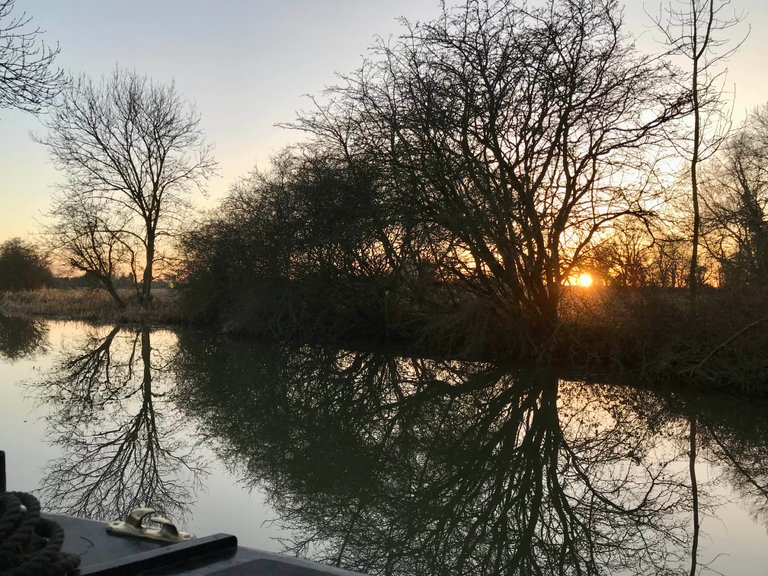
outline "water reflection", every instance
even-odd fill
[[[724,472],[721,482],[727,485],[756,521],[762,523],[768,532],[768,421],[766,417],[766,406],[764,402],[745,402],[733,397],[714,397],[704,395],[687,397],[682,401],[676,397],[669,403],[690,418],[697,418],[699,422],[699,440],[705,447],[703,458],[709,465],[721,467]]]
[[[52,408],[47,422],[49,441],[61,448],[61,456],[49,463],[43,475],[41,499],[50,511],[103,520],[121,517],[137,506],[151,506],[177,519],[183,519],[191,504],[204,472],[204,461],[196,452],[190,436],[168,393],[174,384],[167,356],[171,334],[151,334],[149,327],[130,329],[116,326],[110,329],[87,329],[79,341],[71,342],[59,356],[52,369],[44,378],[30,385],[40,400]],[[161,347],[152,347],[152,338],[161,340]]]
[[[691,481],[700,442],[710,448],[706,457],[717,459],[713,424],[702,414],[699,433],[689,416],[672,411],[667,401],[646,391],[563,382],[547,372],[511,372],[498,366],[389,358],[374,354],[337,352],[312,348],[266,350],[183,341],[180,358],[184,376],[178,401],[200,420],[203,434],[217,442],[219,455],[240,472],[244,480],[268,492],[284,526],[296,534],[287,547],[333,564],[378,574],[664,574],[697,571],[698,517],[715,504],[704,483]],[[766,460],[751,461],[752,492],[764,504]],[[745,453],[732,454],[730,472],[744,467]],[[766,449],[763,436],[758,450]]]
[[[45,347],[48,330],[44,322],[33,319],[8,317],[0,315],[0,357],[13,361],[32,355]]]
[[[42,498],[53,511],[111,520],[138,505],[151,505],[178,519],[191,508],[208,465],[200,454],[210,448],[243,483],[267,494],[288,550],[366,573],[391,575],[606,574],[697,574],[721,569],[718,546],[704,530],[729,493],[749,509],[754,518],[768,527],[768,423],[764,403],[564,381],[547,371],[523,371],[490,364],[449,362],[309,347],[266,347],[191,333],[152,332],[147,328],[91,328],[65,346],[47,375],[29,386],[48,409],[48,436],[62,451],[45,469]]]

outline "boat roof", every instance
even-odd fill
[[[127,536],[118,536],[107,533],[105,523],[68,516],[49,514],[45,516],[61,524],[66,536],[61,550],[81,557],[80,576],[116,576],[120,575],[143,576],[157,575],[172,576],[178,575],[191,576],[215,575],[222,576],[360,576],[355,573],[302,559],[239,546],[235,536],[227,534],[216,534],[172,544]]]

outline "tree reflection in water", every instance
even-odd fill
[[[40,400],[49,406],[48,435],[52,443],[60,447],[64,454],[48,464],[42,483],[41,499],[49,511],[103,520],[119,518],[137,506],[151,506],[176,519],[183,519],[194,498],[204,472],[204,462],[190,441],[190,431],[186,429],[168,393],[174,382],[165,353],[151,345],[151,338],[161,339],[161,348],[169,348],[170,333],[151,335],[148,327],[129,329],[116,326],[108,331],[93,328],[87,331],[82,340],[69,344],[43,379],[30,385]]]
[[[545,372],[515,372],[491,365],[390,358],[374,354],[341,352],[310,348],[257,351],[250,347],[181,340],[180,352],[181,388],[177,390],[178,403],[200,420],[202,433],[216,443],[219,455],[249,483],[268,492],[283,525],[296,535],[287,548],[333,564],[376,574],[671,574],[696,569],[697,557],[691,524],[693,501],[688,461],[697,436],[689,436],[689,420],[673,412],[661,398],[647,391],[564,382]],[[698,483],[698,507],[707,508],[706,486]]]
[[[178,519],[191,504],[206,467],[198,446],[206,442],[246,484],[266,491],[281,524],[292,536],[285,547],[323,561],[374,574],[440,575],[555,574],[659,574],[700,573],[718,551],[697,551],[697,541],[709,543],[704,531],[699,537],[693,520],[717,513],[715,493],[725,485],[748,506],[759,522],[768,519],[768,422],[764,404],[564,381],[545,371],[527,372],[494,365],[415,359],[305,347],[265,347],[182,332],[178,341],[169,333],[115,327],[110,330],[94,329],[60,355],[49,374],[30,388],[50,408],[49,433],[63,454],[48,465],[41,495],[50,510],[109,520],[138,505],[151,505]],[[703,464],[720,471],[720,476],[693,480],[691,472]]]
[[[756,521],[762,523],[768,531],[768,422],[765,402],[755,401],[747,402],[731,396],[692,396],[683,399],[675,398],[673,404],[678,410],[699,421],[699,441],[706,449],[702,460],[714,466],[723,467],[724,473],[720,481],[731,489]]]
[[[13,361],[17,360],[30,355],[45,347],[48,332],[47,325],[39,320],[24,318],[8,317],[0,315],[0,357]]]

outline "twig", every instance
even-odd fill
[[[745,332],[762,322],[768,319],[768,314],[752,322],[734,334],[710,351],[696,366],[691,369],[689,373],[692,373],[701,368],[703,364],[709,360],[713,355],[736,339]]]

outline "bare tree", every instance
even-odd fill
[[[590,265],[614,286],[631,287],[654,286],[665,288],[681,288],[687,286],[690,257],[690,243],[687,236],[670,229],[668,223],[658,219],[640,219],[634,218],[617,218],[591,252]],[[706,269],[700,266],[700,275]]]
[[[664,288],[678,288],[687,286],[690,259],[689,254],[690,244],[687,239],[673,233],[669,233],[655,237],[655,251],[652,266],[652,272],[655,284]]]
[[[705,246],[720,264],[724,282],[764,286],[768,275],[768,105],[750,113],[742,128],[730,138],[707,173],[704,183],[702,198],[706,208],[704,216]]]
[[[596,246],[592,255],[597,269],[615,285],[620,286],[638,287],[648,285],[651,280],[651,272],[652,250],[654,239],[642,222],[632,219],[617,219],[612,225],[611,234]]]
[[[725,14],[732,0],[676,0],[663,9],[655,20],[657,26],[662,32],[670,54],[687,59],[690,64],[687,79],[692,102],[693,126],[688,145],[681,148],[690,164],[691,203],[693,214],[692,246],[689,279],[691,313],[696,314],[699,275],[699,249],[701,229],[699,182],[699,164],[719,148],[730,127],[730,116],[724,112],[725,100],[722,85],[726,71],[717,68],[740,47],[743,39],[733,45],[728,38],[720,38],[718,34],[726,32],[739,24],[743,18],[735,13]]]
[[[399,199],[406,220],[417,221],[435,238],[433,245],[442,253],[439,268],[443,285],[461,285],[492,302],[501,315],[527,328],[534,344],[544,342],[556,330],[562,286],[597,230],[619,215],[643,211],[643,191],[626,176],[644,171],[645,152],[659,141],[659,127],[686,108],[687,100],[667,91],[669,68],[636,53],[626,40],[616,3],[581,0],[566,2],[551,0],[536,10],[510,1],[469,0],[463,7],[448,9],[436,21],[409,26],[397,43],[378,45],[377,57],[330,92],[330,102],[300,119],[298,127],[315,135],[320,143],[351,159],[367,158],[382,168],[382,188]]]
[[[52,65],[60,50],[58,45],[54,48],[47,47],[39,38],[42,30],[31,26],[31,18],[24,12],[17,16],[13,14],[14,0],[0,0],[0,108],[15,108],[36,113],[57,95],[63,86],[63,72],[59,69],[54,69]]]
[[[214,173],[216,164],[199,128],[199,116],[192,105],[183,100],[173,85],[165,86],[130,71],[117,68],[111,77],[96,84],[85,76],[75,80],[63,93],[60,103],[45,121],[49,135],[36,139],[48,147],[55,164],[63,171],[67,179],[53,212],[57,212],[63,202],[73,202],[82,206],[96,205],[129,221],[140,241],[141,259],[137,264],[142,267],[139,294],[141,305],[150,306],[154,267],[159,257],[159,247],[163,238],[171,233],[188,203],[188,195]]]
[[[104,202],[97,203],[81,196],[66,197],[55,198],[50,222],[46,228],[49,251],[59,257],[62,264],[80,272],[93,279],[110,294],[119,307],[125,307],[125,301],[116,288],[115,279],[122,273],[129,272],[137,292],[140,288],[137,273],[137,248],[141,243],[141,237],[130,229],[130,215],[125,216],[119,213],[111,212]]]

